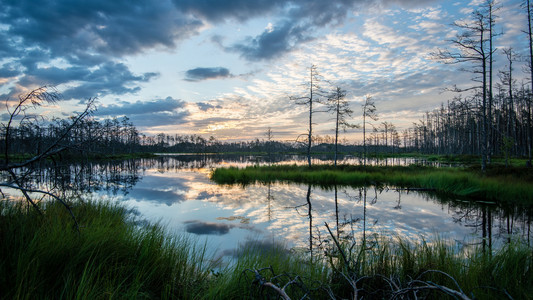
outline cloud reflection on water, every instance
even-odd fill
[[[234,225],[223,224],[217,223],[205,222],[197,220],[190,221],[185,221],[184,224],[186,224],[185,229],[186,227],[186,232],[195,234],[200,235],[224,235],[229,233],[230,229],[234,228]]]
[[[441,199],[422,193],[391,189],[376,190],[372,187],[368,188],[365,202],[361,188],[338,187],[337,200],[333,188],[326,190],[313,186],[310,193],[311,217],[306,197],[308,190],[308,185],[279,183],[267,185],[256,184],[244,187],[240,186],[217,185],[209,180],[209,166],[196,169],[178,167],[178,158],[165,158],[153,166],[145,169],[143,177],[124,199],[140,209],[144,215],[168,225],[176,230],[200,236],[209,236],[210,241],[223,252],[251,240],[285,244],[289,247],[304,248],[309,246],[309,232],[323,239],[329,237],[324,225],[328,223],[334,231],[338,230],[341,237],[349,236],[357,240],[377,234],[382,236],[399,237],[408,240],[418,240],[422,238],[430,242],[438,235],[444,235],[451,240],[468,241],[478,241],[482,238],[480,229],[481,211],[477,206]],[[506,215],[499,211],[493,213],[495,234],[501,231],[495,218],[502,218]],[[518,221],[514,232],[518,232],[525,221]],[[240,222],[245,219],[246,224]]]

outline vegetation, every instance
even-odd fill
[[[67,211],[61,206],[53,202],[41,204],[42,216],[34,210],[28,210],[20,203],[1,201],[0,206],[2,213],[0,217],[0,233],[2,242],[0,246],[0,288],[4,299],[61,299],[138,298],[190,298],[206,287],[209,270],[204,249],[186,237],[172,237],[165,234],[161,227],[154,225],[138,227],[129,217],[128,211],[123,207],[107,203],[92,202],[71,204],[80,227],[80,232],[73,229],[73,223]]]
[[[493,201],[497,202],[501,201],[531,205],[533,201],[533,173],[531,169],[524,167],[507,168],[504,172],[500,169],[488,169],[486,174],[480,173],[477,169],[457,168],[438,168],[419,166],[398,167],[400,166],[383,167],[342,165],[337,167],[325,166],[306,167],[293,165],[287,166],[255,166],[242,169],[233,167],[227,168],[219,168],[213,171],[211,178],[216,182],[222,184],[247,184],[255,182],[265,182],[282,181],[308,183],[325,186],[334,184],[352,186],[379,185],[390,185],[414,189],[423,189],[478,200]]]
[[[288,251],[279,246],[265,248],[258,245],[241,247],[228,266],[216,265],[203,246],[187,237],[171,235],[158,225],[137,223],[126,208],[113,204],[98,202],[76,202],[71,205],[80,225],[80,232],[72,228],[73,222],[64,207],[54,202],[40,203],[42,215],[19,202],[0,201],[0,234],[0,288],[3,298],[16,299],[95,299],[106,298],[127,299],[136,298],[159,299],[222,299],[276,297],[282,292],[293,299],[308,296],[312,298],[351,298],[355,296],[367,298],[390,298],[403,295],[409,298],[433,298],[450,294],[483,299],[513,297],[517,299],[527,299],[533,292],[533,259],[531,250],[517,242],[509,244],[494,253],[484,252],[479,248],[463,251],[443,241],[414,245],[393,239],[369,238],[366,243],[355,243],[349,239],[334,240],[337,244],[326,245],[323,259],[317,256],[312,260],[304,255]]]
[[[317,66],[311,65],[305,96],[290,98],[309,108],[309,123],[305,143],[272,141],[272,130],[267,131],[267,139],[244,142],[222,142],[197,135],[161,134],[149,137],[140,133],[127,117],[102,120],[93,117],[94,99],[87,99],[85,110],[71,118],[47,120],[27,111],[59,100],[60,95],[46,87],[38,88],[14,100],[6,99],[5,122],[1,123],[0,141],[2,188],[16,189],[27,202],[0,201],[0,297],[17,299],[96,298],[241,298],[245,297],[322,298],[433,298],[446,295],[458,298],[530,298],[533,293],[533,252],[519,241],[507,244],[495,253],[476,248],[463,251],[444,242],[411,244],[398,240],[364,238],[362,244],[346,236],[340,239],[332,235],[329,244],[324,240],[323,256],[291,253],[278,246],[266,250],[258,245],[240,249],[229,266],[221,265],[206,254],[206,249],[188,238],[171,235],[158,225],[137,223],[124,207],[100,202],[73,202],[58,196],[58,186],[34,184],[30,178],[40,170],[42,161],[77,156],[122,158],[156,152],[216,153],[254,153],[306,152],[308,166],[281,166],[216,169],[211,177],[219,183],[240,183],[287,181],[323,185],[377,186],[386,185],[425,190],[478,200],[533,205],[533,171],[510,158],[527,158],[531,168],[533,134],[531,118],[532,88],[515,83],[512,65],[516,58],[511,48],[503,50],[509,66],[501,71],[501,82],[494,87],[493,78],[495,17],[493,0],[485,0],[472,15],[472,19],[453,23],[461,31],[453,42],[458,51],[440,51],[436,57],[447,63],[470,63],[474,86],[454,91],[465,92],[432,112],[427,112],[414,127],[399,133],[391,123],[383,122],[367,135],[368,120],[377,120],[375,104],[368,95],[363,106],[363,145],[339,143],[338,129],[350,124],[343,116],[350,116],[351,110],[344,101],[345,91],[338,88],[329,109],[336,113],[335,138],[313,135],[313,114],[321,102]],[[481,168],[379,167],[366,166],[367,157],[410,152],[424,153],[428,160],[455,162],[459,154],[461,161],[481,161]],[[362,166],[311,166],[312,152],[335,152],[335,165],[338,153],[364,153]],[[533,50],[530,4],[527,0],[529,48],[530,52],[529,71],[533,77]],[[494,166],[494,156],[504,157],[506,169]]]

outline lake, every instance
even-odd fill
[[[377,236],[396,237],[411,241],[425,240],[431,242],[438,238],[455,243],[459,247],[478,245],[497,247],[518,235],[530,244],[531,220],[531,208],[503,207],[493,204],[474,203],[433,194],[389,187],[357,187],[333,186],[326,188],[301,184],[256,184],[243,187],[238,185],[217,185],[209,179],[210,172],[217,167],[275,163],[282,164],[305,163],[305,157],[289,156],[268,159],[258,156],[221,156],[163,155],[152,159],[141,159],[102,163],[76,164],[66,166],[43,168],[33,176],[34,185],[55,185],[67,197],[73,194],[86,198],[99,199],[120,202],[133,209],[139,220],[162,223],[169,231],[195,236],[200,242],[206,242],[210,251],[221,257],[234,255],[236,249],[252,243],[270,247],[275,244],[281,244],[295,251],[316,252],[326,246],[331,237],[325,225],[327,223],[335,237],[359,241],[372,239]],[[402,159],[372,160],[371,164],[397,164],[426,163],[402,157]],[[357,158],[345,157],[340,163],[359,163]],[[315,158],[314,163],[331,163],[327,158]]]

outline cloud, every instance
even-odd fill
[[[175,48],[180,41],[198,33],[199,29],[204,25],[200,20],[182,14],[170,0],[133,2],[124,0],[111,1],[103,0],[86,1],[74,0],[0,1],[2,11],[0,18],[0,57],[11,61],[15,68],[24,72],[24,76],[20,77],[16,85],[30,87],[34,85],[70,83],[71,88],[64,92],[65,99],[133,93],[140,90],[139,83],[148,81],[157,74],[152,72],[138,75],[132,74],[128,67],[119,61],[123,56],[137,54],[153,48]],[[56,65],[59,59],[62,66]]]
[[[95,116],[111,116],[124,115],[128,116],[133,124],[140,127],[146,127],[177,124],[184,123],[186,118],[189,116],[189,112],[185,108],[185,101],[174,99],[171,97],[166,97],[168,98],[151,101],[137,101],[132,103],[124,101],[119,101],[118,104],[113,104],[101,107],[95,112]]]
[[[128,116],[134,125],[143,129],[168,125],[177,125],[182,124],[187,122],[187,118],[191,114],[187,111],[180,111],[176,112],[164,112],[148,114],[143,114]]]
[[[204,0],[200,1],[194,0],[172,0],[177,8],[193,15],[198,18],[207,20],[214,23],[223,22],[229,19],[231,19],[243,22],[251,18],[271,13],[294,1],[273,0],[269,1],[230,0],[226,1],[212,0]]]
[[[0,80],[3,78],[8,78],[20,75],[21,74],[21,70],[12,65],[7,64],[0,67]]]
[[[200,110],[205,111],[212,109],[218,108],[222,108],[222,106],[220,105],[215,105],[217,106],[204,102],[198,102],[197,105]]]
[[[80,66],[73,66],[61,68],[52,66],[50,67],[43,67],[31,66],[33,62],[27,62],[29,66],[19,80],[19,84],[23,86],[42,85],[53,85],[55,86],[71,82],[76,82],[75,86],[65,88],[62,93],[63,99],[67,100],[74,99],[82,99],[92,97],[100,97],[111,94],[116,95],[122,95],[128,93],[133,93],[139,90],[138,83],[146,82],[159,75],[156,73],[150,72],[140,75],[136,75],[131,72],[125,64],[108,62],[100,65],[96,68],[90,69]]]
[[[122,101],[119,102],[119,104],[113,104],[106,106],[98,108],[96,115],[132,115],[172,111],[179,108],[184,108],[185,102],[181,100],[176,100],[171,97],[167,97],[167,98],[159,100],[149,101],[137,101],[133,103]]]
[[[183,39],[195,33],[202,24],[200,20],[182,16],[170,1],[144,1],[132,3],[126,0],[109,1],[105,0],[83,1],[57,0],[38,0],[34,1],[2,1],[3,12],[2,22],[12,25],[7,29],[8,34],[22,37],[24,43],[51,50],[53,56],[81,52],[92,52],[112,54],[117,55],[138,53],[145,49],[159,46],[174,47],[177,40]]]
[[[229,78],[234,77],[227,68],[221,67],[214,67],[204,68],[201,67],[193,69],[187,70],[185,74],[186,76],[185,81],[199,81],[211,79],[222,78]]]
[[[312,0],[294,0],[292,1],[271,1],[270,6],[265,7],[265,3],[260,4],[265,11],[275,11],[280,20],[278,25],[270,23],[262,33],[254,37],[249,36],[240,42],[224,48],[229,51],[238,52],[244,58],[250,61],[275,59],[298,48],[300,44],[314,40],[321,28],[342,25],[350,12],[377,4],[373,1],[367,0],[336,0],[328,1]],[[431,0],[419,1],[413,5],[414,1],[404,0],[388,0],[379,2],[383,5],[398,5],[412,7],[435,1]],[[224,16],[241,20],[234,12],[223,10],[219,10],[207,15],[219,21]],[[245,6],[243,10],[254,16],[257,11]],[[223,2],[232,4],[243,2],[242,0]],[[219,44],[222,40],[218,37],[215,41]],[[218,2],[214,1],[201,1],[205,3]],[[239,11],[238,7],[233,11]]]
[[[286,53],[295,49],[300,43],[312,40],[313,38],[309,32],[309,28],[305,28],[288,22],[279,27],[275,27],[271,29],[265,29],[264,32],[256,37],[247,37],[244,41],[237,43],[232,46],[227,48],[228,50],[240,53],[242,57],[250,61],[261,60],[268,60],[277,58]]]
[[[151,73],[135,75],[119,61],[126,55],[136,55],[152,49],[175,49],[180,42],[198,34],[206,27],[232,20],[242,23],[256,17],[271,16],[273,25],[257,35],[245,38],[224,48],[229,51],[237,52],[244,58],[250,61],[275,59],[298,48],[302,44],[315,39],[322,27],[342,24],[349,12],[357,9],[362,5],[372,5],[372,0],[289,0],[254,1],[242,0],[219,1],[215,0],[163,0],[159,1],[97,0],[88,1],[78,0],[51,0],[17,1],[0,0],[2,11],[0,15],[0,57],[13,61],[8,76],[24,72],[24,77],[13,79],[20,87],[46,83],[72,83],[73,87],[65,92],[65,99],[134,93],[140,90],[139,83],[146,82],[157,74]],[[186,80],[197,81],[213,78],[225,78],[233,76],[226,68],[198,68],[188,71]],[[389,0],[382,3],[407,5],[413,2],[405,0]],[[41,65],[53,65],[57,59],[62,61],[61,67],[45,68]]]

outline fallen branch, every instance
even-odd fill
[[[305,286],[298,275],[293,277],[286,274],[275,275],[274,271],[271,266],[270,267],[259,269],[247,269],[243,271],[241,275],[247,272],[254,273],[254,279],[251,283],[252,285],[257,284],[261,289],[265,287],[274,292],[280,297],[285,300],[290,300],[291,298],[287,293],[286,289],[291,286],[296,286],[304,293],[301,299],[309,298],[309,290]],[[272,275],[269,281],[260,273],[268,269]],[[281,283],[277,284],[274,282],[279,282],[278,278],[279,279],[285,277],[289,280],[280,288]]]

